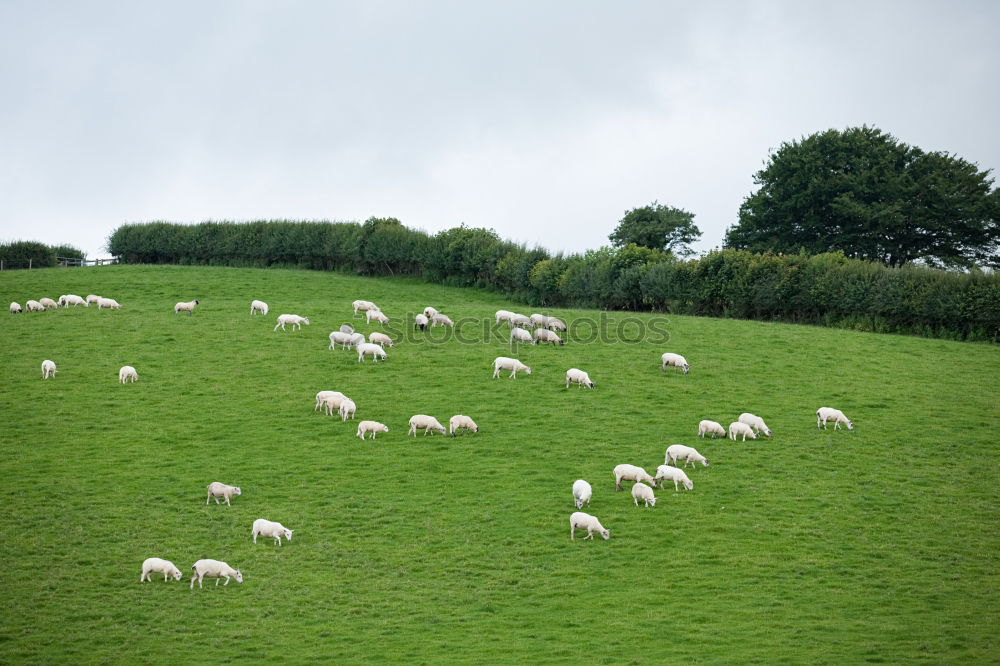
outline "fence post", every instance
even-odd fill
[[[32,258],[29,258],[29,271],[32,267]]]

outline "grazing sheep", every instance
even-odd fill
[[[655,507],[656,499],[652,488],[640,482],[636,482],[631,489],[631,494],[634,500],[635,505],[637,506],[640,499],[644,500],[646,508]]]
[[[44,297],[39,300],[39,303],[46,309],[57,309],[59,306],[59,304],[51,298]]]
[[[440,326],[444,326],[454,328],[455,324],[447,315],[441,314],[440,313],[434,315],[431,319],[431,327]]]
[[[526,327],[530,327],[532,324],[530,318],[524,315],[515,313],[510,319],[509,322],[511,326]]]
[[[324,413],[328,416],[332,416],[334,412],[339,413],[341,404],[348,399],[344,394],[337,392],[329,392],[328,396],[325,396],[323,401],[324,405]]]
[[[534,327],[543,327],[546,325],[548,318],[546,315],[534,313],[529,316],[531,322]]]
[[[706,421],[698,421],[698,436],[703,437],[706,435],[713,435],[713,440],[715,435],[722,437],[726,437],[726,429],[722,427],[722,424],[714,421]]]
[[[664,353],[661,357],[661,370],[665,370],[669,366],[682,369],[683,374],[688,374],[690,367],[685,358],[679,354],[671,353]]]
[[[22,313],[22,307],[19,303],[15,302],[11,302],[9,307],[11,315],[12,314]]]
[[[339,332],[351,335],[354,334],[355,330],[350,324],[344,324],[339,328]]]
[[[567,327],[563,321],[558,318],[554,317],[548,317],[546,321],[546,328],[553,329],[551,330],[566,331]]]
[[[549,342],[553,344],[564,345],[565,343],[556,333],[545,328],[538,328],[534,330],[534,336],[536,344],[539,342]]]
[[[267,315],[269,311],[269,307],[267,303],[259,300],[252,300],[250,314],[253,315],[259,312],[259,313],[263,315]]]
[[[589,506],[592,496],[592,487],[588,482],[582,479],[577,479],[572,486],[572,490],[575,507],[582,510],[584,502]]]
[[[565,388],[568,388],[571,382],[578,384],[578,389],[584,386],[586,386],[592,389],[595,387],[595,383],[590,380],[588,373],[585,372],[576,368],[572,368],[567,371]]]
[[[687,490],[693,490],[693,483],[682,469],[664,464],[658,467],[655,479],[660,482],[660,488],[665,487],[666,481],[673,481],[675,485],[675,492],[679,490],[678,483],[682,483]]]
[[[337,344],[341,344],[343,349],[350,347],[354,347],[365,342],[365,336],[360,333],[347,333],[340,331],[335,331],[330,333],[330,343],[327,349],[334,349]]]
[[[497,378],[501,370],[511,370],[510,379],[516,378],[517,371],[523,371],[530,376],[532,369],[516,359],[505,357],[497,357],[494,361],[494,369],[493,378]]]
[[[459,430],[471,431],[478,434],[478,426],[470,417],[463,415],[454,415],[449,421],[449,432],[452,436],[456,436]]]
[[[373,362],[378,362],[378,358],[380,358],[384,361],[388,357],[385,351],[380,345],[369,343],[362,343],[357,345],[358,355],[358,362],[363,362],[364,356],[371,355],[373,359]]]
[[[143,561],[142,566],[142,572],[140,578],[140,583],[151,580],[151,573],[163,573],[165,583],[172,577],[179,582],[182,578],[182,572],[171,562],[161,558],[151,557]]]
[[[426,329],[429,323],[429,319],[426,315],[422,314],[417,314],[415,317],[415,322],[414,327],[418,328],[422,331]]]
[[[35,300],[28,300],[25,305],[28,312],[36,311],[41,312],[45,310],[45,307],[39,302]]]
[[[219,497],[224,498],[226,504],[232,506],[230,501],[233,496],[241,496],[241,491],[240,487],[227,485],[219,482],[213,482],[207,485],[207,493],[206,506],[214,496],[216,504],[220,504]]]
[[[379,310],[378,306],[372,302],[363,300],[355,300],[352,303],[355,317],[359,311],[366,312],[369,310]]]
[[[211,559],[202,559],[195,562],[192,566],[193,571],[190,589],[193,589],[195,581],[197,581],[200,589],[203,587],[202,582],[204,578],[216,578],[216,587],[221,577],[226,579],[224,586],[229,584],[231,576],[240,584],[244,581],[242,574],[239,570],[233,568],[225,562]]]
[[[287,541],[291,541],[293,530],[286,528],[279,523],[260,518],[254,521],[252,527],[253,543],[256,544],[258,535],[266,537],[271,537],[275,539],[277,546],[281,546],[281,538],[284,537]]]
[[[79,296],[74,294],[69,294],[60,296],[58,303],[60,306],[67,307],[71,305],[75,307],[82,304],[85,307],[89,307],[89,303]]]
[[[665,464],[673,464],[676,466],[678,460],[685,460],[685,468],[688,464],[701,463],[705,467],[709,466],[707,459],[692,447],[677,444],[667,447],[665,455]]]
[[[293,326],[293,330],[300,329],[302,323],[310,325],[309,319],[295,314],[281,314],[277,319],[277,323],[273,331],[277,331],[279,327],[284,331],[286,324],[290,324]]]
[[[628,480],[637,482],[643,481],[655,486],[655,481],[643,468],[629,464],[620,464],[615,467],[613,471],[616,490],[621,490],[621,480]]]
[[[377,432],[388,432],[389,430],[388,426],[378,422],[369,420],[366,420],[359,423],[356,435],[363,440],[365,439],[365,435],[370,432],[371,434],[371,439],[375,438]]]
[[[118,375],[120,384],[124,384],[129,380],[133,383],[138,380],[137,370],[132,366],[127,365],[121,367]]]
[[[188,302],[179,302],[175,304],[174,311],[175,315],[182,311],[186,311],[189,312],[189,315],[193,315],[193,311],[195,307],[199,304],[199,300],[195,300]]]
[[[86,300],[88,304],[96,304],[100,302],[101,297],[97,295],[93,294],[88,294]]]
[[[374,310],[370,309],[366,311],[366,322],[369,323],[373,320],[377,321],[384,325],[389,323],[390,319],[379,310]]]
[[[517,327],[513,327],[509,337],[509,341],[512,345],[515,340],[527,343],[533,343],[533,338],[530,332],[522,328]]]
[[[54,377],[57,371],[56,365],[53,361],[49,360],[44,360],[41,365],[42,376],[44,380],[51,377]]]
[[[833,421],[835,424],[835,430],[840,428],[840,424],[845,424],[848,430],[853,430],[853,423],[845,416],[843,412],[837,409],[825,407],[821,407],[816,411],[817,419],[817,429],[821,423],[824,430],[826,426],[827,421]]]
[[[425,437],[431,431],[437,431],[444,435],[446,431],[439,421],[432,416],[421,414],[417,414],[409,419],[409,427],[408,435],[416,436],[415,433],[417,429],[423,429]]]
[[[357,408],[355,402],[348,398],[346,398],[340,402],[339,413],[343,422],[349,419],[353,419]]]
[[[766,425],[762,418],[750,413],[744,413],[739,416],[738,421],[747,424],[757,432],[762,433],[767,437],[771,437],[772,432]]]
[[[97,303],[99,310],[106,309],[114,309],[121,310],[122,306],[114,299],[101,297]]]
[[[496,324],[500,324],[502,322],[510,322],[515,315],[513,312],[505,310],[497,310],[496,313]]]
[[[386,334],[379,332],[372,332],[368,338],[371,343],[377,344],[384,348],[387,344],[390,348],[394,346],[393,340]]]
[[[756,435],[751,427],[744,423],[738,421],[730,424],[728,429],[729,433],[729,438],[735,442],[737,435],[742,435],[742,441],[745,441],[748,436],[755,441]]]
[[[587,529],[588,535],[583,539],[593,539],[593,533],[598,532],[606,541],[610,536],[610,532],[601,525],[599,521],[595,516],[581,512],[575,512],[570,516],[571,534],[571,540],[575,540],[575,529]]]
[[[316,394],[316,403],[314,409],[316,411],[326,402],[328,398],[338,398],[342,400],[345,396],[341,393],[336,391],[321,391]],[[338,403],[338,410],[339,408],[339,401]]]
[[[429,320],[439,313],[438,310],[430,306],[424,308],[423,313],[424,317]]]

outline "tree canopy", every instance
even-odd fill
[[[684,210],[660,204],[656,200],[652,204],[627,211],[609,238],[614,247],[620,248],[632,243],[639,246],[657,250],[668,251],[681,256],[692,254],[689,244],[701,237],[702,233],[694,223],[694,214]]]
[[[754,178],[759,189],[744,200],[739,213],[739,222],[726,231],[725,247],[757,251],[818,253],[839,250],[851,257],[879,261],[895,267],[916,260],[939,267],[997,266],[1000,231],[1000,194],[992,186],[991,172],[949,153],[929,152],[905,144],[876,128],[864,126],[841,131],[830,129],[790,143],[783,143]]]

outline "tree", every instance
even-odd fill
[[[627,212],[609,238],[615,248],[621,248],[630,243],[644,247],[671,252],[676,255],[684,256],[694,254],[688,245],[701,237],[702,233],[693,222],[695,215],[685,210],[662,205],[655,201],[650,205],[637,208]]]
[[[727,230],[724,245],[729,248],[790,253],[803,249],[811,254],[840,250],[848,256],[899,266],[917,260],[936,267],[968,267],[978,264],[997,265],[1000,236],[1000,199],[989,173],[956,156],[940,152],[925,152],[875,128],[865,126],[841,131],[830,129],[790,143],[783,143],[753,179],[760,188],[744,200],[739,213],[739,222]]]

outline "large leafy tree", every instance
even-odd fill
[[[668,251],[681,256],[693,254],[689,244],[701,237],[702,233],[694,223],[694,214],[684,210],[660,204],[654,200],[652,204],[627,211],[609,238],[614,247],[620,248],[632,243],[639,246],[659,250]]]
[[[876,128],[866,126],[839,131],[833,129],[782,145],[754,177],[759,189],[742,202],[738,223],[727,230],[724,246],[754,251],[795,252],[803,249],[811,254],[841,249],[846,255],[898,266],[918,259],[932,266],[959,267],[997,265],[1000,236],[1000,197],[988,170],[980,171],[977,166],[949,153],[921,151]]]

